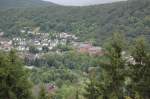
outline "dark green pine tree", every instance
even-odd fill
[[[86,82],[85,93],[83,94],[86,99],[98,99],[100,95],[99,87],[98,86],[98,82],[96,78],[96,68],[92,68],[89,72],[89,82]]]
[[[23,66],[23,65],[15,53],[16,52],[12,50],[9,54],[7,54],[0,52],[0,98],[3,99],[33,99],[32,95],[31,94],[31,85],[29,81],[28,80],[28,76],[26,71]]]
[[[44,85],[41,85],[40,88],[38,99],[50,99],[48,96],[48,94]]]
[[[75,99],[79,99],[79,90],[77,88],[76,93]]]
[[[134,59],[135,63],[133,64],[131,64],[131,68],[132,74],[131,72],[132,81],[133,93],[137,93],[136,92],[141,96],[141,99],[150,99],[150,50],[148,44],[145,39],[146,38],[140,37],[138,37],[133,44],[132,51],[132,55]]]
[[[125,49],[124,50],[125,42],[124,38],[121,34],[117,33],[115,34],[113,34],[113,36],[108,44],[107,43],[106,50],[106,55],[105,53],[106,57],[107,61],[106,61],[102,63],[101,62],[101,67],[102,71],[101,76],[100,87],[99,87],[101,91],[103,96],[102,95],[103,99],[109,99],[107,98],[111,97],[111,99],[123,99],[124,95],[123,94],[124,85],[125,73],[124,71],[125,67],[125,61],[123,57],[122,53]]]

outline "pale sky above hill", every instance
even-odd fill
[[[101,4],[114,2],[121,1],[127,1],[125,0],[45,0],[43,1],[48,1],[58,4],[64,5],[68,5],[79,6],[88,5]]]

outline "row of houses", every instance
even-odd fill
[[[82,53],[86,53],[90,55],[103,55],[104,53],[103,49],[102,48],[97,46],[93,46],[91,43],[77,42],[78,38],[74,35],[70,33],[64,33],[66,32],[58,33],[52,33],[53,36],[51,37],[52,36],[48,33],[42,33],[30,31],[27,31],[28,34],[32,34],[34,36],[32,37],[27,38],[15,37],[11,40],[5,39],[7,38],[2,38],[1,35],[5,34],[2,32],[0,33],[0,37],[3,39],[0,39],[0,49],[7,51],[8,51],[13,48],[14,48],[19,51],[25,51],[25,52],[29,51],[30,47],[29,49],[30,46],[34,46],[38,49],[36,50],[42,51],[43,47],[47,47],[50,51],[51,50],[56,47],[56,46],[60,44],[65,45],[69,42],[68,41],[70,42],[75,49],[77,49],[78,52]],[[25,33],[26,32],[25,30],[21,30],[21,33]]]
[[[65,45],[66,45],[67,41],[70,40],[71,37],[72,39],[73,40],[78,38],[74,35],[73,35],[66,33],[59,33],[55,35],[55,39],[50,38],[52,37],[46,36],[45,38],[45,35],[41,35],[39,36],[35,35],[33,38],[29,39],[14,38],[14,40],[12,41],[16,42],[15,45],[19,47],[18,49],[19,51],[19,48],[26,49],[24,48],[29,47],[29,45],[33,45],[40,51],[42,51],[42,48],[45,47],[46,47],[50,50],[51,50],[55,47],[60,44]]]
[[[11,38],[13,39],[11,40],[1,37],[3,39],[0,39],[0,49],[7,51],[8,51],[13,48],[14,48],[19,51],[29,51],[30,46],[34,46],[38,49],[36,50],[42,51],[43,47],[47,47],[50,51],[51,50],[56,47],[56,46],[60,44],[62,45],[66,45],[69,40],[73,41],[77,39],[77,37],[76,36],[69,33],[67,33],[61,32],[63,33],[59,33],[55,34],[55,36],[53,40],[49,35],[49,33],[38,33],[38,36],[37,34],[33,35],[33,37],[24,38],[18,37]],[[22,32],[24,32],[23,29]]]

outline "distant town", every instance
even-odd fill
[[[58,46],[70,46],[78,52],[82,53],[86,53],[90,55],[102,55],[104,54],[102,48],[98,46],[93,46],[91,43],[87,42],[81,42],[77,39],[80,39],[75,35],[71,33],[67,33],[63,32],[59,33],[43,33],[31,30],[24,28],[26,29],[21,29],[20,32],[22,34],[26,34],[26,36],[24,37],[12,37],[11,39],[7,38],[4,36],[4,32],[0,32],[0,50],[7,51],[11,51],[9,50],[13,49],[17,50],[22,55],[19,55],[23,57],[27,56],[32,57],[30,56],[38,57],[44,53],[51,51],[52,52],[60,53],[63,52],[59,50]],[[33,53],[30,52],[33,50]],[[35,54],[34,52],[35,50]]]

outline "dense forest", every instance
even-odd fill
[[[0,8],[3,9],[18,8],[23,8],[34,7],[38,7],[47,6],[54,5],[54,4],[50,2],[46,2],[45,0],[45,2],[41,0],[1,0],[0,3]]]
[[[150,16],[150,11],[149,13],[150,7],[150,1],[148,0],[128,0],[130,1],[108,4],[91,6],[81,7],[73,7],[55,6],[43,7],[39,8],[13,9],[6,10],[2,9],[0,11],[0,29],[5,32],[7,36],[17,35],[21,34],[18,32],[24,27],[29,27],[33,28],[40,27],[40,31],[47,32],[51,32],[55,31],[60,32],[70,32],[76,34],[76,35],[81,37],[81,40],[90,40],[94,42],[99,42],[103,41],[108,37],[114,32],[120,32],[124,33],[127,37],[132,38],[142,34],[143,35],[148,38],[149,38]]]

